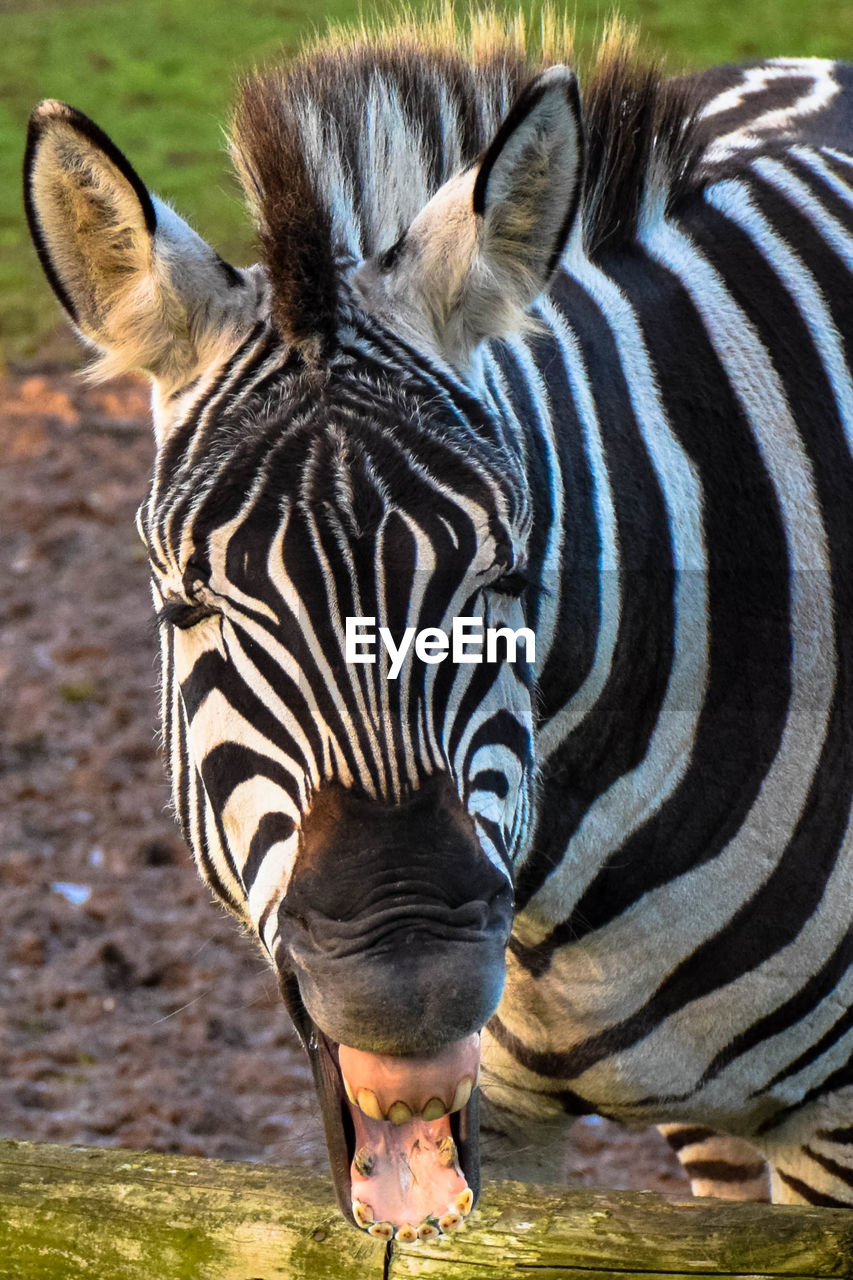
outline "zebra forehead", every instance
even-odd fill
[[[273,292],[273,317],[282,334],[314,358],[334,348],[342,281],[350,265],[394,245],[423,206],[445,182],[475,162],[528,81],[547,66],[572,60],[571,30],[546,9],[538,41],[527,40],[523,18],[498,17],[493,10],[471,15],[468,30],[458,27],[446,9],[438,19],[416,25],[409,17],[387,28],[350,36],[336,31],[286,64],[245,81],[231,121],[231,152],[255,221]],[[612,247],[635,232],[645,198],[674,200],[694,185],[702,150],[696,139],[694,91],[687,81],[668,80],[636,57],[632,32],[614,25],[606,35],[584,95],[584,126],[589,142],[581,212],[588,252]]]
[[[183,435],[181,457],[166,450],[154,477],[148,502],[140,516],[148,545],[159,545],[168,564],[184,566],[211,544],[242,530],[241,541],[256,557],[281,528],[284,515],[291,530],[306,523],[357,540],[377,536],[394,513],[404,513],[413,530],[438,521],[460,555],[468,548],[472,557],[487,546],[510,560],[509,544],[523,541],[529,531],[530,512],[517,462],[488,431],[488,421],[462,423],[456,410],[430,387],[418,394],[349,368],[341,374],[327,369],[322,388],[308,395],[300,377],[287,376],[272,395],[255,404],[232,406]]]

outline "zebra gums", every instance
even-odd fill
[[[446,20],[327,40],[242,86],[231,148],[259,231],[262,265],[232,268],[146,188],[117,147],[79,111],[50,100],[33,113],[25,166],[29,223],[47,278],[82,335],[101,351],[100,375],[137,367],[153,377],[155,475],[139,515],[162,635],[164,736],[177,812],[204,879],[265,950],[313,1066],[339,1200],[354,1223],[385,1239],[429,1238],[460,1225],[478,1192],[478,1126],[504,1134],[503,1173],[558,1172],[561,1137],[582,1112],[662,1126],[702,1192],[762,1195],[767,1161],[775,1200],[853,1205],[853,563],[853,448],[850,71],[832,62],[776,60],[670,80],[638,61],[628,38],[608,35],[581,102],[566,33],[550,18],[535,54],[515,26],[481,14],[462,35]],[[461,619],[465,637],[497,634],[492,649],[448,639]]]

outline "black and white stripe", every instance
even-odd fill
[[[569,260],[542,313],[563,350],[572,334],[572,377],[593,383],[593,448],[586,452],[587,489],[599,495],[599,572],[586,597],[598,643],[569,697],[538,731],[542,771],[538,827],[517,877],[519,904],[507,995],[492,1025],[496,1095],[506,1106],[519,1090],[534,1091],[633,1122],[662,1119],[746,1136],[771,1158],[775,1199],[851,1203],[849,1144],[819,1157],[806,1143],[824,1117],[848,1116],[850,897],[849,674],[851,442],[851,200],[821,148],[798,143],[739,161],[676,216],[645,220],[630,251],[595,263]],[[687,1165],[700,1191],[708,1191],[716,1161],[711,1134],[704,1168],[691,1139]],[[755,1162],[734,1160],[715,1180],[755,1191]],[[564,375],[554,378],[548,416],[561,434]],[[574,433],[583,396],[576,391],[564,431]],[[559,517],[571,532],[575,513],[568,504]],[[828,84],[834,69],[822,64],[815,73]],[[545,1029],[531,1010],[551,1009]]]

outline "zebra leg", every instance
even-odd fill
[[[853,1207],[853,1125],[816,1129],[807,1140],[798,1145],[781,1145],[766,1149],[771,1169],[772,1197],[774,1203],[794,1203],[833,1207]]]
[[[743,1139],[724,1134],[719,1134],[708,1128],[692,1125],[672,1123],[659,1125],[658,1128],[678,1158],[690,1180],[693,1194],[697,1196],[710,1196],[731,1200],[767,1201],[771,1198],[767,1165],[756,1149]]]

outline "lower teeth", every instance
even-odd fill
[[[446,1212],[438,1218],[432,1217],[427,1218],[416,1228],[410,1224],[404,1224],[396,1229],[391,1222],[386,1221],[377,1223],[372,1221],[370,1206],[353,1202],[353,1214],[359,1226],[372,1236],[387,1240],[395,1239],[402,1243],[414,1243],[420,1240],[432,1240],[460,1229],[464,1224],[464,1220],[470,1212],[473,1202],[473,1193],[467,1189],[456,1198],[455,1205],[449,1206]]]

